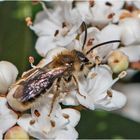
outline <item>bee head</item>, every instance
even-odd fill
[[[89,60],[82,52],[75,50],[76,55],[80,61],[80,62],[85,64],[89,62]]]
[[[88,67],[89,68],[93,67],[93,63],[91,62],[90,61],[82,52],[75,50],[74,50],[76,54],[76,55],[78,58],[80,62],[80,66],[81,64],[80,69],[81,70],[85,69],[84,68],[84,66]]]

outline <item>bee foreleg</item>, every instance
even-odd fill
[[[78,82],[75,76],[73,74],[72,78],[73,77],[75,84],[77,88],[78,89],[76,89],[78,94],[83,97],[86,98],[86,96],[85,96],[80,93],[79,86]]]

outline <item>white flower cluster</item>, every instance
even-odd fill
[[[18,100],[14,99],[14,95],[16,88],[14,83],[16,79],[18,72],[15,66],[8,62],[4,61],[0,61],[0,91],[1,95],[4,94],[4,97],[0,97],[0,137],[1,139],[6,131],[5,138],[13,138],[7,131],[8,129],[16,124],[22,129],[19,137],[29,139],[28,134],[34,138],[43,139],[78,139],[78,133],[75,129],[75,127],[78,123],[80,119],[80,112],[74,108],[76,106],[84,106],[84,107],[92,110],[97,109],[103,109],[109,111],[122,108],[126,102],[126,97],[120,92],[112,89],[112,86],[120,79],[126,75],[126,70],[129,69],[129,63],[137,63],[140,59],[140,16],[140,2],[136,1],[100,0],[91,0],[89,1],[51,1],[53,4],[53,8],[49,9],[42,0],[37,2],[43,6],[43,11],[39,12],[36,17],[33,24],[30,18],[26,19],[28,26],[39,36],[35,45],[36,51],[44,58],[37,66],[33,66],[33,69],[37,67],[41,68],[45,65],[53,61],[54,57],[66,50],[77,50],[83,53],[90,61],[95,63],[95,66],[89,71],[85,77],[77,79],[79,89],[73,89],[67,92],[70,94],[62,93],[60,94],[53,103],[53,110],[52,107],[52,100],[54,99],[55,93],[51,94],[47,94],[36,104],[23,104]],[[23,74],[22,78],[27,76],[31,70]],[[113,80],[113,73],[119,75]],[[83,23],[87,25],[87,29],[83,29]],[[60,103],[67,107],[63,109]],[[24,112],[21,114],[12,110]],[[31,112],[25,112],[28,108]],[[110,43],[103,44],[106,42],[110,42]],[[51,114],[49,113],[52,108]],[[117,42],[111,42],[116,40]],[[90,49],[93,49],[88,53]],[[68,106],[74,106],[71,108]]]

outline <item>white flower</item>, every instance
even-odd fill
[[[33,114],[25,114],[19,118],[18,123],[23,129],[24,129],[32,136],[39,139],[74,139],[78,138],[78,134],[74,127],[76,126],[80,119],[80,114],[79,112],[75,110],[70,108],[62,109],[61,108],[57,103],[53,109],[53,111],[50,116],[48,116],[50,109],[50,104],[48,104],[49,100],[46,101],[48,101],[47,104],[44,104],[42,105],[31,109],[31,113]]]
[[[84,52],[87,52],[91,48],[96,45],[102,43],[114,40],[120,40],[121,34],[121,29],[116,25],[110,24],[108,25],[100,31],[100,30],[94,27],[91,27],[87,29],[87,40],[85,45]],[[94,54],[94,57],[97,56],[98,56],[102,58],[107,56],[111,51],[117,49],[119,45],[119,43],[115,42],[116,43],[112,43],[100,46],[101,47],[95,48],[93,51],[93,53],[92,58]],[[85,32],[84,34],[84,32],[80,35],[79,40],[79,48],[77,47],[78,45],[76,44],[75,46],[78,48],[75,48],[81,50],[81,48],[83,43],[84,37]]]
[[[119,25],[122,31],[121,36],[121,40],[122,44],[127,45],[137,44],[140,43],[140,35],[139,37],[140,31],[140,19],[138,18],[126,18],[122,20],[119,22]]]
[[[140,61],[140,45],[128,45],[130,46],[123,47],[122,46],[119,50],[123,52],[123,53],[129,57],[129,61],[131,62],[135,62]]]
[[[77,93],[77,91],[73,90],[65,97],[61,101],[63,104],[68,105],[77,105],[81,104],[88,108],[93,110],[94,109],[99,107],[103,108],[107,110],[112,110],[120,108],[124,105],[126,100],[125,96],[117,91],[111,90],[112,85],[117,82],[120,78],[124,77],[126,73],[124,72],[121,73],[117,78],[113,80],[112,77],[112,73],[111,69],[107,66],[101,65],[102,66],[97,66],[91,70],[89,74],[88,73],[88,78],[83,79],[82,81],[78,81],[80,93],[84,96],[82,96]],[[60,49],[60,50],[55,48],[48,52],[47,59],[48,57],[50,61],[52,60],[53,56],[57,55],[59,52],[63,51],[63,48]],[[109,94],[112,94],[112,98],[108,96],[108,92],[112,92]],[[83,97],[86,96],[86,98]],[[119,102],[118,100],[119,98]]]
[[[6,93],[11,85],[12,84],[14,83],[17,77],[18,73],[18,71],[16,67],[11,63],[7,61],[0,61],[0,93]]]
[[[56,9],[47,9],[42,1],[41,3],[43,6],[44,10],[43,12],[39,12],[37,15],[33,26],[30,25],[31,29],[33,29],[35,32],[39,37],[36,43],[36,45],[35,47],[37,51],[40,55],[44,57],[48,51],[49,50],[56,47],[62,46],[62,47],[67,45],[71,43],[75,38],[77,35],[77,31],[79,28],[82,22],[81,18],[79,14],[76,9],[72,9],[71,6],[71,2],[67,2],[63,1],[54,8]]]
[[[97,0],[98,1],[93,1],[93,4],[92,1],[90,5],[90,2],[77,2],[77,9],[80,11],[81,15],[83,18],[85,22],[90,23],[95,26],[102,27],[108,24],[112,19],[115,14],[115,12],[116,12],[122,8],[124,4],[124,1],[112,0],[101,0],[103,1]]]
[[[119,109],[119,108],[123,107],[126,101],[126,97],[121,93],[117,91],[111,89],[112,85],[125,75],[125,72],[121,73],[117,78],[113,80],[112,77],[112,73],[108,66],[100,66],[99,67],[93,68],[89,74],[88,73],[88,77],[87,81],[79,81],[79,89],[80,93],[84,96],[79,95],[75,90],[75,96],[76,96],[79,103],[84,106],[88,108],[94,110],[92,109],[98,108],[110,111],[111,110]],[[71,100],[66,99],[67,103],[64,104],[69,104],[69,101],[72,102],[72,98]],[[71,98],[69,97],[71,96],[67,97],[65,98]],[[85,96],[86,98],[82,97]]]
[[[3,134],[11,127],[15,125],[18,117],[16,113],[8,108],[7,101],[5,97],[0,97],[0,139],[2,139]]]
[[[139,110],[140,102],[140,85],[139,83],[121,84],[119,83],[115,85],[115,89],[116,89],[124,93],[127,98],[127,103],[125,107],[118,112],[120,114],[126,117],[135,121],[136,121],[140,122],[140,108]]]

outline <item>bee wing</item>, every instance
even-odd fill
[[[62,77],[64,73],[67,69],[67,67],[60,67],[47,71],[39,71],[33,75],[23,83],[18,87],[15,93],[15,96],[14,97],[19,99],[21,102],[25,102],[35,98],[36,97],[37,97],[43,93],[51,87],[54,81],[58,78]]]

